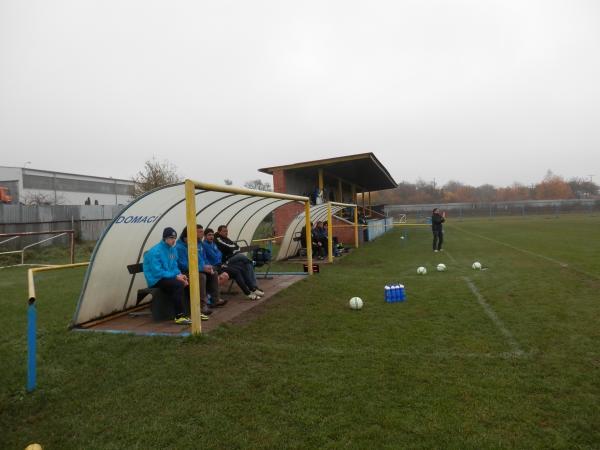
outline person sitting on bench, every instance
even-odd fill
[[[188,285],[188,279],[179,269],[177,263],[177,252],[174,247],[176,243],[177,235],[176,231],[172,227],[168,227],[163,230],[163,239],[147,251],[145,253],[143,258],[144,276],[149,288],[159,288],[165,292],[174,306],[175,314],[175,323],[185,325],[191,324],[191,319],[184,315],[184,309],[183,305],[184,297],[184,290]]]
[[[248,278],[252,281],[251,286],[257,286],[256,276],[253,262],[244,254],[240,252],[240,247],[228,238],[228,229],[226,225],[220,225],[215,236],[215,241],[218,248],[222,254],[222,262],[231,265],[236,264],[240,264],[247,273]]]
[[[333,247],[332,245],[333,251],[333,255],[336,256],[340,256],[342,252],[343,247],[344,246],[339,243],[338,237],[334,236],[332,237]],[[323,225],[324,231],[325,229],[327,234],[328,232],[328,221],[323,221]],[[328,247],[327,250],[328,252]]]
[[[317,255],[318,259],[322,259],[326,256],[328,248],[328,234],[327,230],[323,227],[323,222],[318,221],[313,231],[313,239],[316,244],[317,248]]]
[[[314,231],[313,222],[310,222],[311,236],[311,241],[312,255],[314,256],[319,254],[319,247],[316,241]],[[302,249],[306,250],[307,246],[306,235],[306,226],[303,226],[300,232],[300,240]]]
[[[245,267],[247,263],[233,259],[233,262],[222,263],[222,254],[214,241],[215,235],[213,229],[207,228],[205,232],[204,239],[202,243],[206,257],[206,261],[218,270],[220,274],[220,280],[222,284],[226,278],[221,276],[225,272],[227,275],[226,279],[234,279],[238,285],[249,299],[254,300],[264,295],[264,292],[257,287],[255,283],[249,275]]]
[[[201,239],[203,236],[203,227],[200,225],[196,225],[196,238],[198,242],[198,265],[200,281],[200,291],[201,313],[207,316],[212,314],[212,310],[207,303],[207,291],[213,300],[213,306],[218,307],[224,306],[227,302],[220,298],[218,275],[211,265],[205,261],[204,252]],[[188,238],[187,227],[184,228],[176,245],[178,257],[178,265],[183,274],[189,274],[188,245]]]

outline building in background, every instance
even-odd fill
[[[84,175],[16,167],[0,166],[0,187],[5,187],[11,199],[11,204],[64,205],[123,205],[132,201],[134,182],[130,180],[100,177]]]
[[[297,163],[288,165],[263,168],[258,171],[273,176],[273,186],[275,192],[308,196],[313,204],[330,201],[359,204],[361,208],[361,214],[366,218],[371,218],[374,213],[371,208],[370,199],[370,192],[387,189],[394,188],[398,185],[388,171],[372,152]],[[284,234],[287,227],[294,216],[303,211],[303,206],[298,204],[289,204],[277,209],[274,213],[275,234],[279,236]],[[340,240],[351,241],[353,230],[349,229],[336,229],[336,234],[340,235]],[[334,226],[343,226],[340,220],[334,219]]]

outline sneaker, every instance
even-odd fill
[[[216,308],[224,307],[227,303],[227,300],[223,299],[219,299],[219,300],[211,305],[211,307]]]
[[[246,296],[250,300],[256,300],[260,298],[259,296],[252,292]]]
[[[260,290],[262,289],[256,288],[255,288],[253,292],[255,294],[259,296],[264,296],[264,291]]]
[[[190,318],[185,316],[179,316],[174,319],[174,322],[179,325],[190,325],[192,322]]]
[[[210,320],[209,319],[209,317],[208,316],[204,314],[200,314],[200,317],[202,321]]]
[[[434,252],[438,252],[438,250],[436,249],[434,249]]]

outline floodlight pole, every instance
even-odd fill
[[[198,245],[196,235],[196,215],[195,192],[195,186],[194,182],[190,180],[185,180],[186,224],[188,232],[188,243],[189,279],[190,302],[191,318],[192,323],[191,326],[192,334],[196,335],[201,334],[200,299],[200,283],[198,261]]]
[[[333,261],[333,249],[332,226],[332,213],[331,202],[328,202],[327,206],[328,222],[328,260],[331,264]]]

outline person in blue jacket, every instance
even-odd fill
[[[256,300],[260,298],[264,295],[264,291],[258,288],[253,278],[249,275],[244,262],[231,259],[225,263],[222,262],[222,254],[215,242],[215,231],[208,227],[205,231],[204,239],[202,243],[206,260],[210,264],[220,273],[220,278],[224,283],[230,278],[234,280],[250,300]]]
[[[183,300],[184,302],[184,290],[188,283],[187,277],[181,273],[177,264],[177,253],[174,247],[177,239],[177,233],[173,228],[168,227],[163,230],[163,237],[161,241],[145,252],[143,259],[144,275],[149,288],[159,288],[164,291],[172,302],[176,313],[175,320],[176,323],[186,325],[191,323],[190,319],[184,315]]]
[[[202,225],[196,225],[196,237],[198,245],[198,265],[200,281],[200,299],[202,308],[201,312],[205,315],[210,315],[212,310],[207,303],[207,292],[211,297],[213,307],[222,307],[228,302],[220,298],[218,272],[210,265],[206,262],[202,242],[204,231]],[[183,274],[189,274],[188,245],[188,239],[187,226],[182,231],[176,246],[178,257],[178,265]]]

